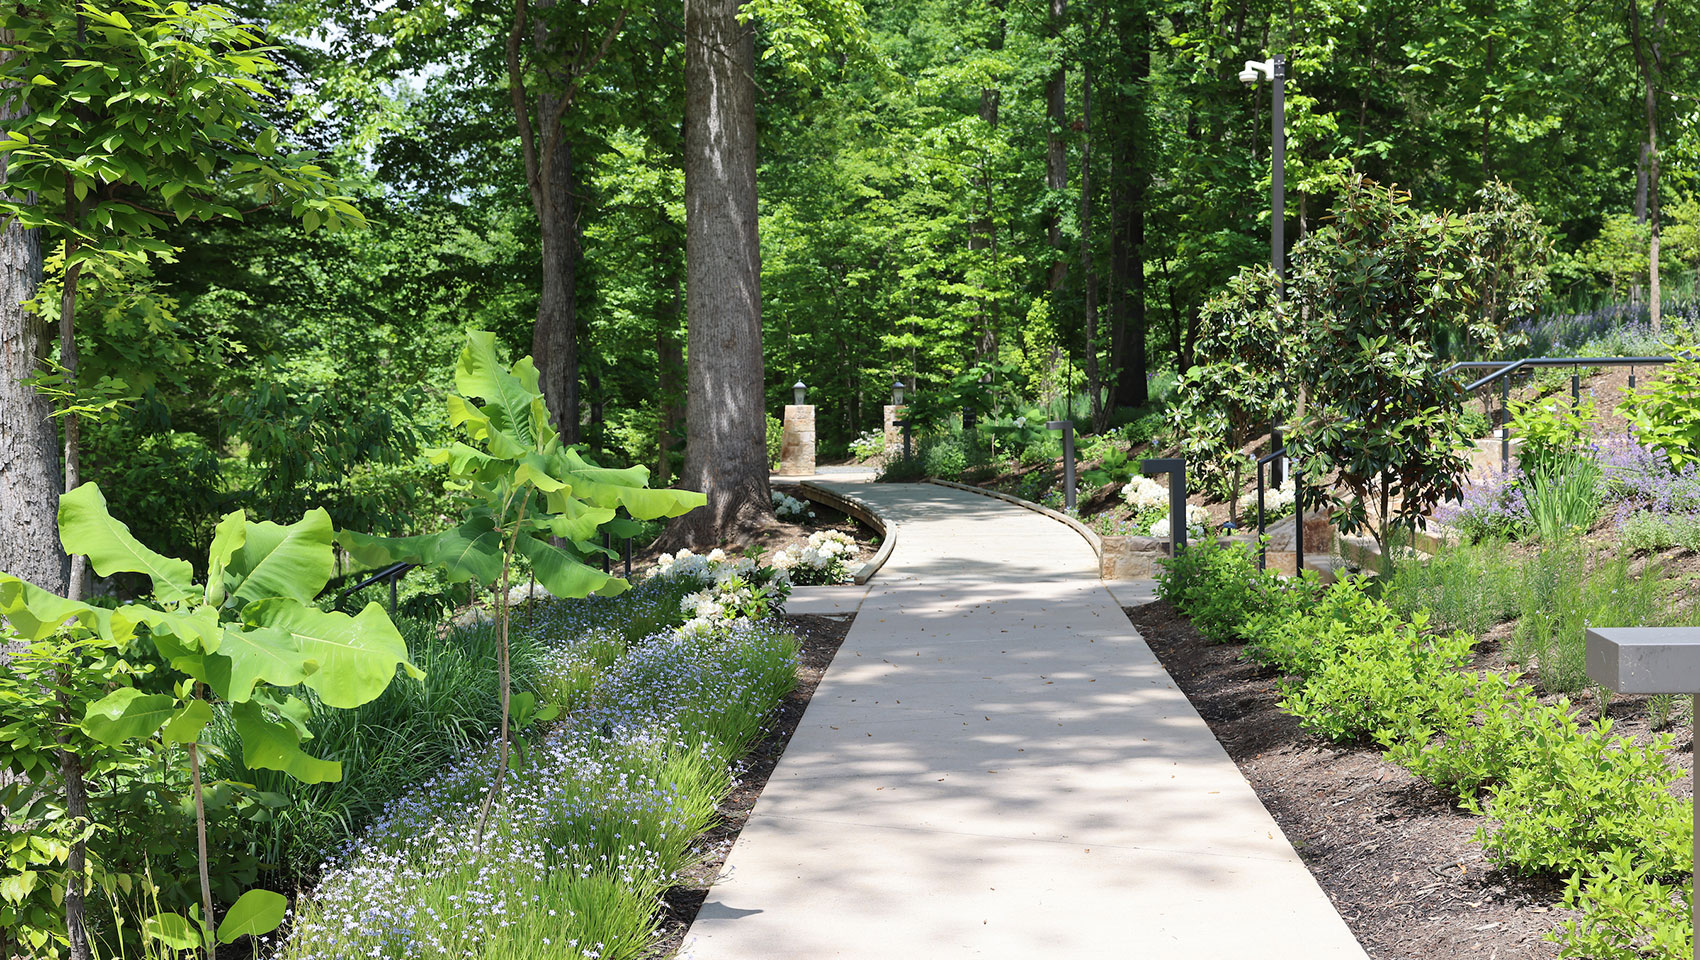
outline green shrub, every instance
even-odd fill
[[[1496,830],[1484,825],[1475,833],[1493,863],[1516,872],[1569,874],[1590,869],[1606,852],[1624,850],[1654,878],[1669,879],[1686,875],[1692,867],[1692,826],[1687,800],[1678,800],[1669,790],[1682,773],[1667,760],[1673,742],[1669,734],[1660,735],[1649,745],[1639,745],[1628,737],[1611,736],[1612,720],[1605,718],[1577,729],[1564,724],[1530,731],[1523,763],[1507,772],[1504,782],[1490,791],[1486,812],[1500,824]],[[1482,809],[1473,801],[1466,806],[1479,813]]]
[[[781,456],[783,443],[783,422],[778,418],[767,414],[765,430],[767,455],[770,468],[777,468]]]
[[[1053,436],[1045,436],[1023,447],[1018,457],[1019,462],[1025,466],[1033,466],[1049,462],[1060,460],[1062,456],[1061,440]]]
[[[1423,618],[1408,624],[1394,618],[1371,628],[1359,623],[1331,622],[1323,646],[1333,646],[1328,655],[1318,658],[1309,674],[1282,682],[1282,708],[1297,717],[1305,730],[1339,743],[1371,739],[1386,740],[1400,732],[1431,721],[1441,701],[1464,694],[1465,677],[1459,672],[1475,642],[1467,634],[1425,635]]]
[[[1647,511],[1638,511],[1629,515],[1618,526],[1620,545],[1629,553],[1644,553],[1660,551],[1676,546],[1692,551],[1700,551],[1700,518],[1680,515],[1659,516]]]
[[[1692,879],[1663,882],[1648,865],[1637,862],[1630,850],[1614,849],[1603,853],[1592,867],[1569,877],[1561,906],[1580,915],[1564,919],[1547,937],[1562,944],[1559,957],[1598,960],[1689,960],[1691,953],[1692,921]]]
[[[1576,731],[1567,700],[1553,706],[1542,705],[1517,674],[1491,671],[1483,673],[1462,672],[1458,684],[1447,683],[1447,695],[1432,697],[1430,715],[1401,729],[1385,730],[1386,758],[1428,781],[1454,792],[1462,802],[1472,801],[1483,789],[1505,782],[1512,771],[1528,763],[1530,744],[1538,735],[1557,736]]]
[[[921,459],[916,456],[907,457],[893,456],[886,460],[876,477],[876,482],[901,483],[918,482],[926,478],[927,472]]]
[[[1511,433],[1522,440],[1518,456],[1519,464],[1527,475],[1549,469],[1557,462],[1574,456],[1590,438],[1595,414],[1595,405],[1592,397],[1585,397],[1574,404],[1566,397],[1531,400],[1512,404]]]
[[[1344,649],[1346,635],[1356,630],[1375,629],[1399,622],[1391,608],[1366,593],[1367,577],[1345,577],[1323,590],[1318,580],[1308,579],[1305,587],[1286,593],[1287,602],[1249,617],[1244,631],[1250,639],[1245,654],[1247,658],[1295,676],[1307,677]]]
[[[930,440],[922,445],[920,453],[923,469],[928,476],[955,480],[965,472],[969,464],[969,459],[962,440],[956,437],[942,437]]]
[[[1258,571],[1256,548],[1208,538],[1191,544],[1176,558],[1164,561],[1158,577],[1159,595],[1187,615],[1202,637],[1212,642],[1223,643],[1242,638],[1247,622],[1286,595],[1287,589],[1274,571]]]
[[[1122,428],[1123,438],[1132,446],[1152,443],[1164,430],[1168,422],[1163,412],[1156,411],[1140,416]]]

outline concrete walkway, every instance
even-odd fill
[[[1095,557],[1079,535],[1060,523],[1000,501],[932,485],[881,485],[833,480],[826,485],[864,497],[902,525],[896,549],[863,598],[855,621],[689,934],[683,955],[703,960],[978,957],[1029,960],[1064,958],[1363,960],[1365,954],[1199,716],[1173,684],[1097,577]]]

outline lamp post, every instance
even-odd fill
[[[1271,207],[1272,214],[1271,263],[1278,280],[1276,295],[1278,299],[1282,296],[1284,280],[1284,169],[1285,147],[1284,120],[1284,85],[1286,74],[1286,63],[1284,55],[1277,55],[1266,61],[1246,61],[1238,78],[1244,83],[1255,86],[1261,74],[1270,78],[1273,87],[1272,98]],[[1273,484],[1278,487],[1283,482],[1286,471],[1283,457],[1273,461],[1271,471]],[[1271,425],[1271,451],[1282,449],[1282,441],[1278,431]]]
[[[799,406],[805,405],[806,385],[800,380],[793,385],[794,405]]]
[[[899,379],[894,381],[892,388],[892,406],[902,406],[904,402],[905,384]]]

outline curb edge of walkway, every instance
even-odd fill
[[[883,565],[892,553],[896,541],[898,524],[883,514],[872,504],[852,494],[846,494],[821,486],[813,480],[798,480],[795,485],[809,495],[809,499],[821,502],[856,517],[879,530],[882,540],[881,545],[872,558],[860,566],[853,575],[853,582],[857,585],[865,585]]]
[[[981,495],[1004,501],[1041,514],[1065,524],[1083,537],[1092,549],[1096,558],[1102,563],[1102,540],[1100,536],[1077,520],[1053,509],[1002,492],[934,478],[926,478],[923,482]]]

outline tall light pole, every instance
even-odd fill
[[[1266,61],[1246,61],[1238,79],[1249,85],[1256,85],[1260,74],[1269,77],[1273,84],[1272,107],[1271,195],[1272,227],[1271,263],[1278,281],[1276,296],[1278,300],[1284,295],[1284,169],[1285,147],[1284,122],[1284,84],[1286,73],[1286,63],[1284,55],[1277,55]],[[1272,480],[1276,487],[1283,482],[1286,471],[1285,456],[1272,463]],[[1282,444],[1279,432],[1271,426],[1271,449],[1280,449]]]

